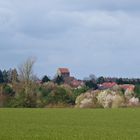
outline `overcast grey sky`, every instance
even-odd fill
[[[29,57],[32,56],[37,58],[37,60],[34,71],[40,76],[46,74],[52,76],[54,75],[58,67],[68,67],[73,75],[80,78],[87,76],[92,73],[98,76],[102,75],[105,76],[140,77],[140,5],[140,0],[0,0],[0,69],[8,69],[11,67],[16,67]]]

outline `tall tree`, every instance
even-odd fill
[[[35,59],[33,58],[28,58],[23,64],[19,66],[19,76],[20,80],[26,83],[27,84],[31,82],[29,81],[32,81],[34,79],[33,68],[35,61]]]
[[[12,69],[10,68],[7,72],[8,78],[8,82],[11,83],[12,81]]]
[[[0,69],[0,83],[3,83],[4,82],[3,75],[2,71]]]
[[[18,80],[18,73],[16,69],[13,69],[11,73],[11,78],[12,82],[17,82]]]
[[[3,79],[6,84],[8,81],[8,73],[5,69],[2,73],[3,75]]]
[[[98,82],[97,81],[97,77],[93,74],[90,74],[89,77],[90,81],[92,81],[94,83]]]
[[[103,76],[102,76],[98,78],[97,81],[98,84],[101,84],[105,82],[105,80]]]
[[[19,66],[19,79],[22,83],[23,82],[25,89],[25,93],[27,97],[30,93],[31,94],[33,93],[31,92],[34,79],[33,68],[35,61],[35,59],[33,58],[28,58],[23,64]]]

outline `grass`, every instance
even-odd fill
[[[140,109],[115,109],[113,110],[109,109],[0,109],[0,140],[140,140]]]

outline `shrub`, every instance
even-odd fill
[[[112,100],[113,96],[112,95],[109,91],[105,90],[107,91],[103,91],[98,94],[97,98],[98,102],[102,107],[107,108],[111,107]]]
[[[8,86],[10,85],[5,84],[3,87],[3,94],[6,96],[13,96],[15,93],[12,88],[13,87]]]
[[[116,108],[125,106],[125,102],[124,97],[118,94],[117,94],[115,95],[114,96],[112,102],[112,108]]]
[[[126,99],[127,100],[131,99],[134,95],[134,91],[127,89],[124,94]]]
[[[140,85],[135,85],[135,87],[134,91],[136,95],[136,98],[137,96],[140,100]]]
[[[74,102],[73,99],[72,93],[67,91],[65,88],[58,86],[57,88],[51,91],[49,95],[48,95],[46,99],[47,99],[48,104],[54,104],[63,103],[66,104],[64,103],[68,104],[72,104]]]
[[[138,106],[139,104],[139,99],[134,97],[133,97],[130,99],[129,100],[128,106]]]
[[[77,97],[75,102],[76,106],[74,107],[81,108],[91,108],[98,107],[97,102],[96,94],[98,94],[97,91],[89,91],[85,93],[80,95]]]
[[[89,88],[85,86],[81,88],[73,89],[72,91],[74,95],[75,101],[77,97],[83,93],[87,92],[89,89]]]

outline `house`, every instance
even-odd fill
[[[130,84],[124,84],[119,86],[121,87],[121,88],[125,90],[127,90],[134,91],[135,87],[134,85]]]
[[[70,77],[70,72],[68,68],[58,68],[57,73],[58,76],[62,76],[64,78]]]
[[[113,82],[105,82],[105,83],[98,85],[98,88],[102,90],[107,89],[109,89],[117,85],[117,83]]]
[[[75,80],[75,78],[70,76],[69,77],[65,77],[64,80],[65,83],[69,85],[70,85],[73,80]]]
[[[70,85],[75,88],[79,88],[83,86],[84,86],[84,82],[80,80],[74,79],[71,83]]]

